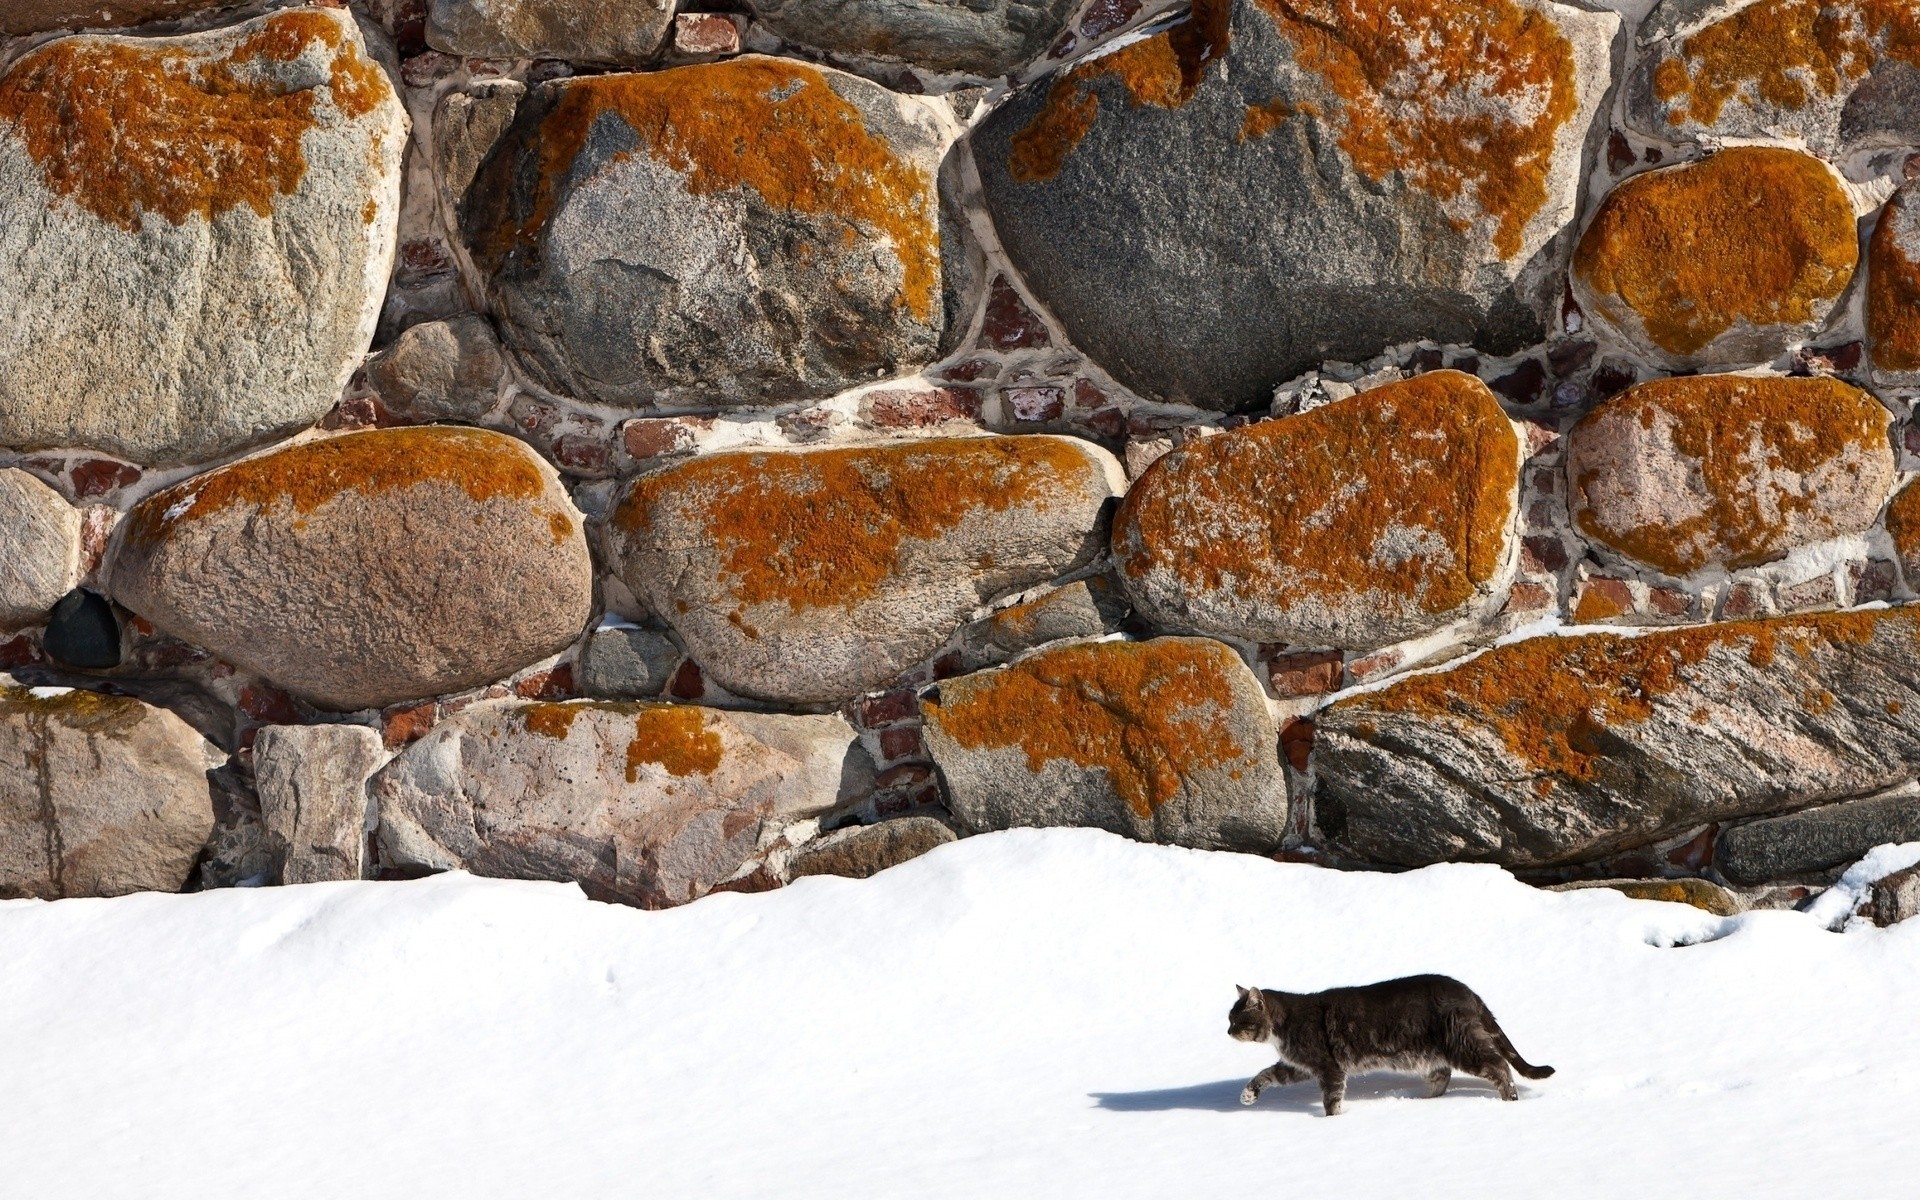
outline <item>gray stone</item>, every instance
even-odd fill
[[[464,91],[451,92],[441,100],[434,117],[435,142],[439,156],[439,179],[451,203],[459,206],[485,158],[508,129],[527,89],[523,83],[508,78],[475,82]]]
[[[657,54],[672,25],[675,0],[427,0],[426,42],[435,49],[464,57],[552,59],[603,66],[644,65]]]
[[[945,823],[928,816],[906,816],[869,825],[835,831],[801,847],[789,861],[789,878],[824,875],[863,879],[917,857],[957,837]]]
[[[770,715],[675,705],[606,703],[534,704],[495,700],[472,705],[437,725],[372,779],[378,814],[382,863],[466,870],[490,876],[577,881],[595,898],[657,908],[687,902],[737,874],[785,825],[817,815],[835,805],[854,731],[839,717]]]
[[[40,623],[61,597],[77,586],[82,575],[81,552],[82,515],[55,491],[21,469],[0,469],[0,632]]]
[[[1312,23],[1269,1],[1197,4],[1184,24],[1026,87],[985,119],[970,141],[999,238],[1029,286],[1085,352],[1143,397],[1232,410],[1266,406],[1274,385],[1330,359],[1361,361],[1391,345],[1428,338],[1503,353],[1540,339],[1563,285],[1565,249],[1580,198],[1582,161],[1610,82],[1618,17],[1534,0],[1400,10],[1385,0],[1357,0]],[[1502,82],[1490,85],[1481,50],[1486,41],[1503,46]],[[1420,80],[1377,89],[1369,79]]]
[[[168,633],[199,645],[326,709],[353,710],[451,692],[494,681],[570,645],[585,625],[592,606],[592,567],[580,517],[550,466],[522,443],[502,434],[445,425],[357,432],[308,442],[204,473],[147,497],[117,529],[108,567],[112,596]]]
[[[1100,586],[1103,597],[1111,597],[1113,589],[1103,578],[1092,581],[1077,581],[999,611],[967,628],[962,639],[962,653],[968,671],[1002,664],[1027,651],[1055,641],[1098,636],[1108,631],[1108,617],[1095,597],[1093,585]]]
[[[9,0],[0,11],[0,37],[61,29],[104,28],[123,27],[186,16],[200,11],[236,5],[243,0]]]
[[[1920,787],[1906,785],[1876,796],[1827,805],[1734,826],[1722,834],[1715,862],[1722,874],[1735,884],[1750,885],[1791,878],[1829,875],[1880,844],[1920,841]]]
[[[279,850],[281,883],[293,884],[362,878],[369,806],[367,782],[387,758],[380,733],[372,728],[354,725],[315,725],[307,726],[270,726],[260,731],[254,745],[255,776],[262,822]]]
[[[921,701],[925,740],[947,786],[950,810],[963,825],[976,832],[1020,826],[1091,826],[1147,841],[1261,853],[1277,850],[1286,832],[1289,802],[1277,752],[1277,731],[1260,684],[1233,649],[1208,639],[1169,637],[1143,642],[1079,642],[1046,648],[1003,668],[949,679]]]
[[[631,700],[659,696],[681,657],[680,649],[665,633],[633,626],[601,626],[588,635],[580,653],[578,675],[581,693],[600,699]]]
[[[1885,876],[1873,884],[1867,911],[1876,926],[1887,927],[1920,914],[1920,865]]]
[[[0,82],[0,300],[0,447],[89,447],[140,463],[184,464],[270,440],[316,421],[333,406],[372,338],[394,248],[407,117],[383,70],[370,58],[350,12],[300,8],[226,28],[169,38],[84,35],[52,41],[19,58]],[[111,117],[95,107],[114,99]]]
[[[441,421],[477,423],[489,413],[498,400],[508,378],[506,359],[487,319],[468,312],[445,320],[412,325],[366,367],[367,378],[388,410],[407,421],[423,423]]]
[[[882,686],[935,653],[984,602],[1058,577],[1091,560],[1102,548],[1102,509],[1123,484],[1117,462],[1093,444],[1061,436],[949,438],[791,451],[738,451],[704,456],[640,477],[611,518],[610,541],[623,577],[636,596],[669,623],[706,674],[734,694],[783,703],[834,704]]]
[[[1909,780],[1920,770],[1920,609],[1903,608],[1742,621],[1629,635],[1542,636],[1495,648],[1448,670],[1413,677],[1335,703],[1316,714],[1312,755],[1314,819],[1328,842],[1365,861],[1411,866],[1447,861],[1489,861],[1525,869],[1592,860],[1711,824],[1855,796]]]
[[[177,716],[132,698],[58,688],[22,688],[0,675],[0,898],[114,896],[144,890],[177,891],[183,886],[215,823],[206,773],[226,758]]]
[[[657,72],[560,79],[534,88],[467,194],[462,226],[504,338],[540,382],[560,394],[611,404],[760,404],[826,396],[879,377],[911,373],[936,358],[947,317],[936,176],[944,147],[942,127],[929,108],[857,77],[793,61],[748,57]]]
[[[987,77],[1009,74],[1042,55],[1066,29],[1081,0],[854,0],[749,0],[757,21],[778,36],[829,52],[900,61],[933,70]]]

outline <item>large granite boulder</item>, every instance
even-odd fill
[[[255,778],[262,824],[280,868],[280,882],[287,885],[363,878],[369,804],[367,782],[386,759],[380,732],[368,726],[342,725],[268,726],[259,732],[253,748]]]
[[[1582,236],[1573,259],[1573,294],[1587,314],[1654,361],[1676,369],[1765,363],[1820,330],[1852,277],[1858,260],[1855,214],[1840,175],[1820,160],[1790,149],[1748,146],[1725,149],[1706,158],[1634,176],[1608,194]]]
[[[493,682],[572,643],[587,621],[592,605],[592,568],[582,523],[552,468],[523,444],[502,434],[448,426],[366,431],[310,442],[210,471],[153,494],[133,510],[116,535],[109,583],[113,597],[163,630],[266,677],[321,707],[355,711]]]
[[[1773,139],[1800,142],[1819,155],[1835,160],[1850,151],[1920,138],[1920,10],[1907,0],[1663,0],[1640,26],[1641,49],[1627,87],[1626,113],[1630,125],[1648,135],[1669,140]]]
[[[944,138],[930,111],[867,80],[800,62],[752,57],[651,73],[591,76],[553,81],[532,89],[466,196],[464,228],[504,336],[540,380],[560,393],[606,403],[762,403],[828,395],[882,375],[909,373],[935,359],[946,320],[936,179]]]
[[[575,63],[608,66],[645,64],[657,54],[671,27],[675,9],[674,0],[426,0],[425,41],[435,49],[464,57],[557,59]]]
[[[0,78],[0,323],[0,447],[92,447],[139,463],[201,461],[309,425],[332,407],[372,337],[393,254],[407,118],[384,71],[369,57],[354,19],[343,10],[293,9],[218,30],[173,37],[82,35],[54,40],[19,58]]]
[[[497,403],[509,379],[505,356],[486,318],[468,312],[443,321],[424,322],[411,326],[366,366],[366,377],[388,411],[409,422],[480,422]]]
[[[1617,17],[1539,0],[1443,5],[1424,0],[1367,0],[1299,5],[1275,0],[1201,0],[1182,24],[1019,91],[972,134],[973,151],[998,236],[1029,285],[1088,354],[1142,396],[1227,410],[1265,405],[1273,385],[1329,358],[1361,360],[1397,343],[1427,338],[1505,352],[1539,339],[1562,286],[1564,239],[1579,203],[1583,155],[1611,77]]]
[[[1872,395],[1837,379],[1706,375],[1642,383],[1594,408],[1566,437],[1566,459],[1572,517],[1580,532],[1595,542],[1675,577],[1709,567],[1740,569],[1778,559],[1797,546],[1862,532],[1872,526],[1895,481],[1895,460],[1887,433],[1891,415]]]
[[[1120,580],[1137,607],[1160,625],[1260,641],[1349,648],[1375,648],[1497,609],[1515,570],[1520,444],[1512,426],[1483,382],[1457,371],[1421,375],[1302,413],[1190,442],[1155,461],[1131,488],[1114,522],[1113,552]]]
[[[79,583],[82,574],[81,553],[82,516],[54,490],[23,470],[0,468],[0,632],[43,621],[56,604]]]
[[[1445,861],[1489,861],[1516,868],[1582,862],[1711,823],[1860,795],[1912,778],[1920,768],[1920,609],[1892,609],[1757,620],[1625,635],[1545,636],[1497,647],[1454,668],[1410,678],[1337,702],[1318,713],[1312,759],[1315,820],[1328,841],[1363,860],[1409,866]]]
[[[1877,376],[1885,383],[1900,385],[1920,384],[1920,184],[1910,183],[1897,190],[1881,213],[1869,242],[1865,314],[1868,353]]]
[[[1720,836],[1715,857],[1716,867],[1732,882],[1748,886],[1781,879],[1828,876],[1882,844],[1920,841],[1920,790],[1910,783],[1881,794],[1740,824]]]
[[[215,823],[207,773],[226,758],[178,716],[133,698],[59,688],[25,688],[0,675],[0,898],[114,896],[144,890],[177,891],[183,886]]]
[[[783,38],[830,52],[902,61],[929,69],[987,77],[1010,74],[1043,54],[1066,28],[1081,0],[836,0],[748,0],[758,23]]]
[[[834,806],[854,731],[840,717],[771,715],[672,705],[589,702],[555,704],[498,701],[475,704],[442,722],[375,776],[371,788],[379,812],[379,844],[384,863],[464,870],[490,876],[577,881],[595,898],[658,908],[695,899],[742,869],[771,833]]]
[[[1125,486],[1118,463],[1104,450],[1075,438],[1035,436],[942,439],[796,451],[741,451],[709,455],[643,476],[635,482],[611,519],[614,548],[628,587],[671,624],[706,673],[735,694],[788,703],[835,703],[880,686],[937,651],[978,606],[998,595],[1029,588],[1084,564],[1100,551],[1103,508]]]
[[[1091,826],[1143,840],[1202,848],[1267,852],[1278,848],[1287,828],[1288,800],[1277,748],[1277,730],[1259,682],[1233,649],[1209,639],[1168,637],[1142,642],[1113,641],[1073,643],[1042,650],[1008,666],[945,681],[921,703],[926,741],[947,785],[950,807],[958,820],[976,832],[1022,826]]]

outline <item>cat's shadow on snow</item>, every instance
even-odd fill
[[[1137,1112],[1192,1110],[1224,1112],[1243,1111],[1272,1111],[1321,1114],[1321,1097],[1317,1085],[1309,1083],[1267,1087],[1254,1106],[1242,1106],[1238,1098],[1247,1080],[1235,1078],[1185,1087],[1127,1092],[1090,1092],[1100,1108],[1114,1111]],[[1346,1098],[1350,1102],[1387,1098],[1425,1098],[1425,1082],[1420,1076],[1381,1072],[1350,1078]],[[1447,1095],[1441,1101],[1457,1097],[1485,1099],[1497,1096],[1492,1087],[1478,1080],[1455,1076]]]

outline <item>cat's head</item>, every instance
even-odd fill
[[[1239,996],[1229,1015],[1229,1033],[1234,1039],[1249,1042],[1264,1042],[1272,1036],[1272,1024],[1266,999],[1258,989],[1238,987]]]

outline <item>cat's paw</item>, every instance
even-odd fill
[[[1245,1105],[1253,1105],[1256,1101],[1258,1097],[1258,1092],[1250,1085],[1244,1087],[1240,1094],[1239,1099],[1240,1104]]]

